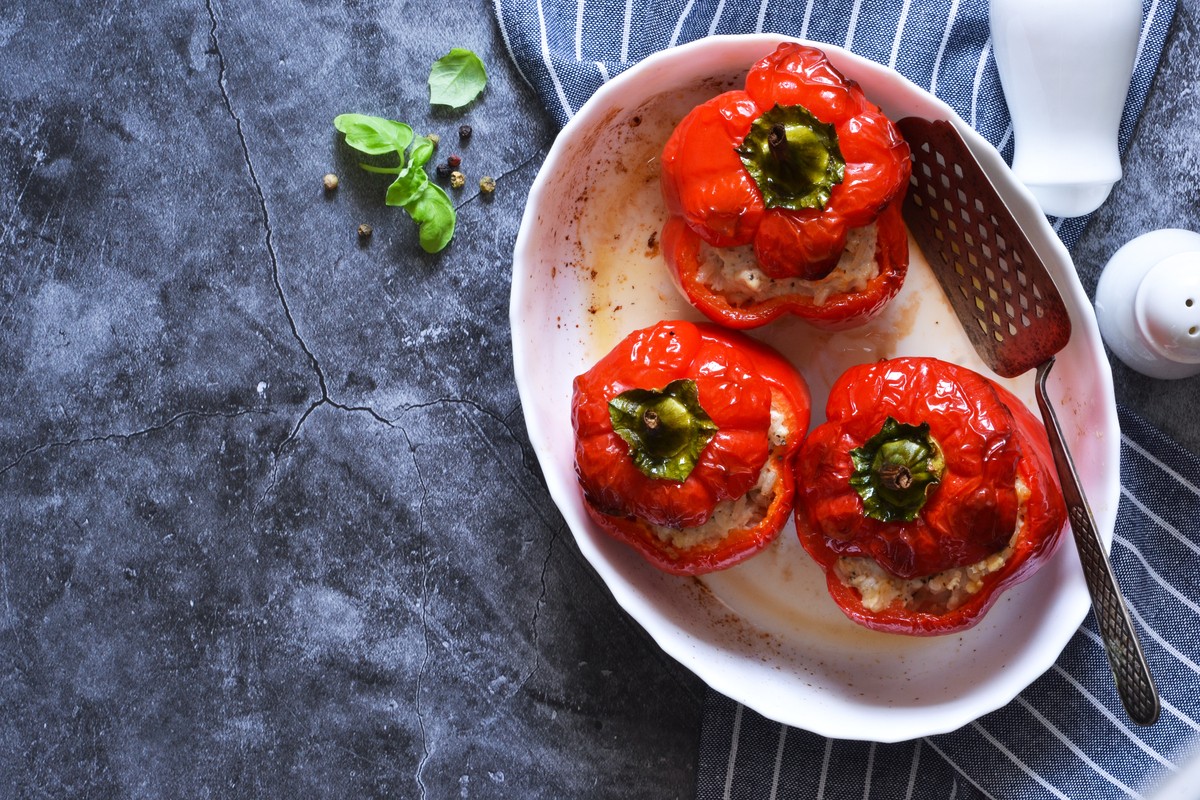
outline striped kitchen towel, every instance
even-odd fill
[[[837,45],[889,66],[938,96],[996,147],[1010,164],[1013,150],[1012,128],[991,49],[987,0],[492,0],[503,38],[516,66],[560,125],[565,124],[600,85],[653,52],[714,34],[773,32]],[[1120,130],[1122,153],[1131,136],[1157,66],[1175,7],[1175,0],[1142,0],[1144,21],[1134,74]],[[1051,221],[1068,248],[1078,241],[1088,217]],[[1104,2],[1098,0],[1096,13],[1103,13]]]
[[[1112,559],[1164,698],[1162,719],[1149,729],[1133,727],[1120,709],[1093,617],[1089,617],[1053,668],[1006,707],[949,734],[896,744],[832,740],[772,722],[712,691],[707,695],[697,789],[698,798],[1072,798],[1139,797],[1187,761],[1200,735],[1200,638],[1195,635],[1200,595],[1200,462],[1122,408],[1122,492]],[[990,44],[986,0],[493,0],[500,29],[514,62],[558,124],[565,124],[600,85],[654,51],[714,34],[773,32],[839,45],[895,69],[940,97],[1012,162],[1012,130]],[[1124,152],[1143,105],[1175,10],[1175,0],[1143,0],[1143,24],[1135,70],[1119,135]],[[1051,221],[1068,248],[1075,244],[1088,218]]]
[[[1122,712],[1093,616],[1088,617],[1055,665],[1012,703],[952,733],[893,744],[833,740],[775,723],[711,691],[708,695],[703,723],[698,786],[699,800],[723,798],[886,798],[1029,799],[1154,798],[1156,789],[1182,766],[1188,773],[1200,769],[1200,691],[1200,638],[1195,634],[1200,613],[1200,459],[1176,445],[1136,415],[1121,407],[1121,493],[1111,558],[1161,694],[1162,716],[1149,728],[1135,727]],[[1170,798],[1200,798],[1199,779]]]

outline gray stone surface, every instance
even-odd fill
[[[0,4],[0,396],[0,740],[0,794],[7,797],[672,797],[692,794],[701,688],[627,619],[583,561],[546,493],[526,438],[512,374],[507,313],[511,253],[526,193],[554,132],[507,59],[486,3],[165,3]],[[332,128],[332,117],[347,110],[391,116],[443,137],[442,155],[460,151],[472,183],[458,194],[459,234],[443,255],[422,254],[411,222],[382,203],[386,181],[361,171]],[[430,63],[455,45],[481,54],[492,79],[484,97],[462,114],[430,110],[425,85]],[[499,182],[490,202],[473,187],[484,172]],[[329,170],[342,175],[341,190],[326,197],[320,179]],[[354,234],[363,221],[376,231],[366,246]],[[469,145],[457,142],[462,121],[475,127]]]
[[[581,557],[544,489],[526,437],[511,371],[507,307],[511,253],[526,193],[555,133],[509,62],[486,3],[284,2],[0,2],[0,403],[0,793],[7,797],[680,797],[692,795],[703,689],[628,620]],[[1195,102],[1197,0],[1182,0],[1160,74],[1116,192],[1080,243],[1077,262],[1090,292],[1106,257],[1134,235],[1166,224],[1196,229],[1200,113]],[[460,150],[472,182],[458,195],[459,233],[443,255],[421,254],[412,224],[381,202],[386,182],[360,171],[329,123],[344,110],[393,116],[443,136],[442,155]],[[1115,364],[1118,397],[1200,453],[1200,429],[1191,410],[1197,382],[1149,382]],[[455,45],[481,53],[492,78],[485,96],[462,114],[431,111],[423,86],[430,62]],[[486,171],[499,179],[494,199],[478,197],[473,181]],[[342,189],[327,197],[319,183],[328,170],[342,175]],[[455,130],[465,120],[476,134],[460,147]],[[363,221],[376,231],[364,246],[354,232]]]

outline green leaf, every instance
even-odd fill
[[[487,82],[486,70],[482,61],[472,51],[462,48],[454,48],[445,56],[439,59],[433,64],[428,80],[431,104],[460,108],[474,100],[485,87]]]
[[[408,165],[397,172],[397,178],[389,187],[385,201],[387,205],[405,207],[407,211],[409,206],[415,203],[422,197],[429,182],[424,166],[432,155],[434,148],[433,141],[425,137],[416,137],[409,158]],[[446,204],[452,207],[448,197],[446,197]],[[431,199],[425,202],[437,203],[439,201]]]
[[[420,192],[405,208],[414,221],[420,225],[419,236],[421,246],[427,253],[436,253],[443,249],[453,237],[456,221],[456,213],[450,199],[442,188],[426,180]]]
[[[663,390],[629,389],[609,401],[609,415],[614,431],[630,446],[630,454],[637,468],[649,478],[682,482],[686,480],[698,462],[702,452],[718,429],[700,404],[697,384],[692,379],[681,379],[670,382]]]
[[[432,140],[422,136],[419,136],[415,138],[409,157],[410,165],[416,167],[423,167],[431,158],[435,148],[434,144]]]
[[[399,172],[396,179],[388,188],[385,201],[387,206],[405,207],[418,198],[428,181],[428,177],[423,168],[410,165]]]
[[[379,155],[391,152],[403,153],[413,139],[413,133],[411,127],[403,123],[379,117],[359,114],[342,114],[334,118],[334,126],[344,134],[347,145],[362,152],[372,155]]]

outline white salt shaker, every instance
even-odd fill
[[[1200,374],[1200,234],[1181,229],[1163,229],[1141,235],[1121,247],[1106,264],[1097,285],[1095,307],[1101,335],[1114,354],[1129,367],[1152,378],[1177,379]]]
[[[1099,208],[1122,173],[1118,147],[1118,129],[1133,70],[1141,28],[1141,0],[989,0],[993,50],[1014,128],[1014,174],[1030,189],[1047,215],[1063,217],[1082,216]]]

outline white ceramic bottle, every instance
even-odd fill
[[[1014,174],[1030,189],[1048,215],[1066,217],[1085,215],[1099,207],[1122,174],[1118,146],[1118,129],[1133,70],[1141,28],[1141,0],[989,0],[993,51],[1014,126]]]
[[[1104,341],[1118,358],[1131,368],[1151,377],[1166,379],[1184,378],[1200,374],[1200,234],[1186,230],[1164,229],[1141,235],[1121,247],[1106,264],[1097,285],[1095,305],[1098,324]]]

